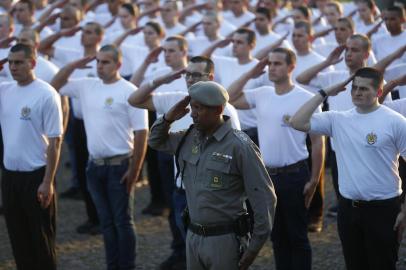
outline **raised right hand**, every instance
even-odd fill
[[[342,52],[346,49],[346,46],[342,45],[336,47],[329,55],[326,60],[330,65],[334,65],[342,61],[343,59],[343,57],[341,57]]]
[[[82,29],[80,26],[75,26],[75,27],[64,29],[63,28],[60,32],[61,36],[70,36],[74,35],[74,34]]]
[[[263,74],[265,72],[264,70],[266,66],[268,63],[268,56],[267,56],[263,58],[250,70],[251,79],[252,78],[256,78]]]
[[[17,37],[12,36],[12,37],[5,38],[1,40],[0,41],[0,47],[2,48],[6,48],[10,46],[11,42],[12,42],[17,39],[15,38]]]
[[[8,60],[7,56],[6,58],[1,59],[0,62],[0,71],[3,70],[4,65]]]
[[[86,65],[95,59],[96,59],[96,56],[88,56],[84,57],[71,63],[75,69],[81,69],[92,68]]]
[[[163,47],[160,46],[150,51],[145,60],[145,62],[149,64],[154,63],[158,61],[158,58],[160,54],[163,50]]]
[[[190,110],[190,109],[186,107],[188,106],[191,98],[189,97],[191,96],[186,96],[172,107],[168,112],[164,115],[166,120],[172,122],[180,119],[186,115]]]

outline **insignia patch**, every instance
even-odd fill
[[[192,147],[192,154],[197,154],[199,151],[198,145],[197,147],[196,145]]]
[[[213,176],[213,178],[212,178],[210,183],[210,187],[215,188],[219,188],[223,187],[223,183],[220,176]]]
[[[224,154],[216,152],[214,152],[213,151],[212,156],[214,160],[219,160],[225,162],[229,162],[233,157],[229,155]]]
[[[375,133],[371,132],[372,133],[368,133],[366,137],[367,143],[370,145],[372,145],[376,143],[377,141],[377,135]]]
[[[106,97],[105,104],[106,107],[111,107],[112,103],[113,105],[114,99],[112,97],[108,97],[107,99]]]
[[[32,119],[30,117],[31,109],[28,107],[26,106],[22,108],[21,111],[21,115],[20,119],[24,120],[28,120]]]
[[[290,115],[283,115],[282,119],[283,125],[284,126],[289,126],[290,128],[290,123],[289,121],[291,117]]]

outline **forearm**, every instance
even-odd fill
[[[201,55],[210,58],[213,53],[217,48],[217,45],[215,44],[213,44],[203,51]]]
[[[235,102],[237,100],[244,94],[243,91],[244,87],[251,78],[251,76],[248,71],[247,73],[243,74],[240,78],[236,80],[228,87],[229,101],[231,103]]]
[[[132,76],[130,80],[135,86],[139,87],[143,81],[144,79],[145,73],[149,65],[150,64],[145,61],[144,61],[134,74]]]
[[[316,109],[321,105],[324,99],[323,98],[320,94],[317,94],[314,96],[308,101],[291,117],[290,122],[291,126],[295,129],[300,131],[307,132],[310,130],[310,121],[311,117]]]
[[[51,82],[51,84],[58,92],[67,82],[69,77],[73,72],[75,70],[75,66],[71,64],[69,64],[67,65],[61,69],[59,71],[54,77]]]
[[[255,58],[260,60],[267,56],[272,50],[278,47],[279,47],[280,43],[278,41],[277,44],[271,44],[258,51],[254,56]]]
[[[331,65],[328,62],[324,61],[314,66],[313,66],[300,74],[296,77],[296,81],[301,84],[308,85],[309,85],[312,79],[317,76],[317,74],[329,66]]]
[[[132,170],[134,171],[134,179],[138,179],[139,175],[141,171],[145,156],[146,155],[147,143],[148,130],[142,130],[134,132],[134,148],[132,157],[130,165]]]
[[[374,68],[377,69],[383,73],[384,73],[386,69],[392,62],[401,57],[401,55],[399,51],[394,51],[396,52],[392,53],[385,57],[374,65]],[[403,55],[403,52],[402,53]]]
[[[385,84],[382,90],[382,94],[379,96],[378,101],[382,104],[385,100],[386,96],[395,88],[399,85],[395,82],[397,81],[390,81],[386,84]]]
[[[70,109],[69,102],[69,98],[66,96],[62,96],[61,99],[62,112],[63,120],[63,129],[64,133],[66,132],[68,124],[69,118],[69,113]]]
[[[323,171],[325,156],[325,141],[324,136],[316,135],[311,135],[311,157],[312,161],[311,172],[311,181],[314,181],[318,183],[318,182]]]
[[[122,43],[129,35],[129,31],[126,31],[118,37],[113,43],[113,45],[117,46],[115,47],[120,47]]]
[[[53,46],[54,43],[61,38],[61,36],[60,32],[56,32],[58,33],[53,34],[41,41],[38,47],[38,50],[40,53],[47,54],[52,57],[52,55],[49,55],[49,51]]]
[[[61,145],[62,141],[62,137],[57,137],[53,138],[49,138],[49,144],[47,150],[47,161],[45,174],[44,179],[45,183],[51,185],[53,182],[55,177],[56,171],[59,161]]]
[[[131,94],[128,100],[131,106],[138,106],[143,103],[145,102],[152,97],[151,93],[162,84],[158,77],[157,79],[153,80],[150,82],[145,83],[139,87],[139,89]]]
[[[181,132],[175,133],[170,134],[169,131],[171,124],[160,117],[155,122],[151,128],[150,134],[148,140],[148,145],[152,148],[156,150],[165,152],[170,154],[174,154],[176,150],[178,144],[180,140],[184,133],[185,132]]]

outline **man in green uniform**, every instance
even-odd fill
[[[258,149],[245,133],[232,129],[229,118],[223,115],[224,106],[228,100],[227,91],[220,85],[214,82],[199,82],[189,87],[189,95],[179,102],[161,118],[157,119],[152,128],[149,140],[149,145],[157,150],[177,154],[179,166],[186,192],[190,219],[186,241],[187,263],[187,268],[192,270],[209,269],[213,270],[228,269],[247,269],[252,263],[271,232],[276,202],[276,197],[272,183],[263,163]],[[245,226],[248,222],[242,218],[247,211],[244,202],[247,196],[252,206],[255,220],[251,238],[246,248],[242,249],[248,230]],[[194,124],[188,131],[169,133],[171,123],[185,116],[189,111],[189,103]]]

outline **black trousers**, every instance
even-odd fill
[[[56,196],[52,200],[50,206],[46,209],[42,209],[37,199],[37,190],[43,179],[45,172],[45,167],[31,172],[19,172],[4,170],[2,180],[2,195],[5,218],[11,244],[13,253],[18,270],[51,270],[56,269],[56,253],[55,248],[56,222]]]
[[[99,224],[99,221],[96,209],[93,201],[88,190],[87,184],[86,169],[88,161],[88,157],[87,142],[85,129],[83,120],[73,118],[72,126],[73,130],[73,146],[75,150],[74,152],[77,165],[76,166],[76,174],[79,182],[79,186],[83,196],[85,204],[88,220],[94,224]]]
[[[357,270],[361,269],[370,270],[395,270],[399,245],[397,241],[397,232],[393,228],[396,218],[400,210],[400,198],[395,198],[384,203],[384,205],[374,206],[366,206],[354,207],[350,201],[340,196],[337,222],[338,226],[338,231],[341,242],[347,270]]]

